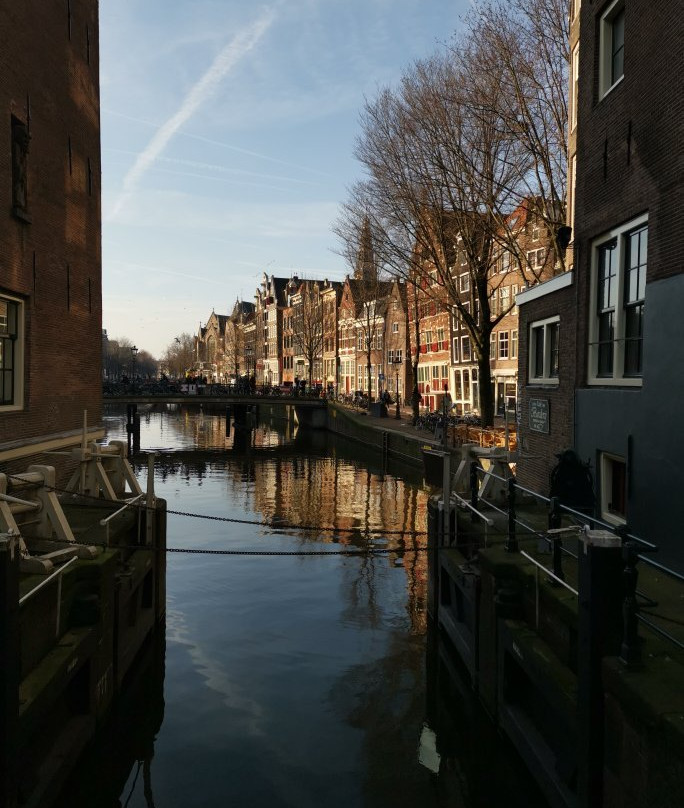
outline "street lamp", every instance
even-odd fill
[[[131,376],[134,381],[135,378],[135,367],[136,357],[138,349],[135,345],[130,348],[132,356],[131,371]]]
[[[395,377],[396,375],[395,384],[395,396],[396,402],[395,419],[400,419],[400,411],[399,388],[398,382],[399,380],[399,370],[403,360],[395,359]]]

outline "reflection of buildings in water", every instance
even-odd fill
[[[149,428],[157,430],[158,445],[177,446],[197,446],[200,451],[171,452],[157,457],[157,472],[164,480],[177,474],[188,480],[195,475],[200,479],[215,472],[226,474],[226,487],[244,492],[246,509],[261,514],[265,523],[322,528],[303,535],[302,543],[308,539],[363,548],[368,546],[397,548],[373,563],[404,567],[407,579],[409,618],[413,632],[422,633],[425,629],[425,599],[427,571],[426,535],[414,536],[411,531],[425,532],[427,521],[427,491],[396,476],[370,470],[360,462],[354,463],[338,456],[338,443],[329,455],[319,454],[325,446],[310,442],[311,433],[298,432],[294,447],[287,437],[287,428],[292,435],[293,427],[285,422],[266,423],[253,429],[232,428],[227,439],[225,414],[216,414],[185,408],[155,419]],[[367,590],[375,566],[361,565]],[[372,463],[378,459],[370,455],[363,460]]]
[[[388,643],[380,658],[348,668],[343,675],[333,682],[329,692],[329,700],[335,712],[343,716],[348,724],[363,733],[362,751],[359,756],[365,767],[361,784],[363,805],[383,808],[393,806],[425,804],[427,778],[434,776],[417,765],[418,741],[415,728],[421,725],[425,712],[424,692],[425,678],[423,639],[399,630],[388,634]]]

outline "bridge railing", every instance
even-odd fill
[[[290,398],[325,399],[327,395],[326,390],[318,387],[310,388],[293,388],[262,384],[239,383],[231,385],[217,384],[198,384],[194,382],[182,382],[151,380],[136,380],[127,382],[103,382],[103,398],[122,399],[129,397],[140,397],[164,399],[171,397],[241,397],[248,396]]]

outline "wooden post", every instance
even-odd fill
[[[0,805],[4,808],[14,808],[17,804],[17,783],[18,757],[17,742],[19,711],[20,652],[19,643],[19,561],[20,557],[18,537],[3,533],[0,537]]]

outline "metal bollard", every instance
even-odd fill
[[[519,548],[516,533],[516,488],[515,490],[516,480],[514,476],[508,479],[508,531],[507,540],[504,548],[506,552],[517,552]]]

